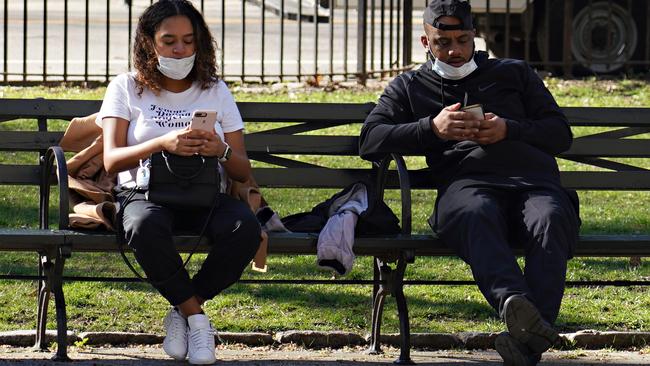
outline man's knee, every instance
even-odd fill
[[[476,229],[479,230],[489,230],[494,227],[499,221],[503,219],[501,210],[493,200],[487,199],[481,196],[476,196],[469,200],[460,200],[448,203],[444,208],[439,206],[438,217],[438,228],[443,235],[448,230],[459,230],[461,227],[463,231]],[[452,201],[456,199],[451,198]]]
[[[438,211],[438,220],[436,230],[441,239],[450,247],[451,247],[460,258],[469,263],[484,256],[486,250],[490,251],[496,246],[502,245],[506,240],[506,233],[505,220],[502,211],[497,202],[481,196],[476,196],[464,202],[454,202],[453,206],[447,206],[445,210]]]
[[[579,225],[574,213],[571,209],[555,205],[548,205],[537,209],[536,216],[527,219],[528,221],[527,225],[534,238],[551,237],[556,237],[560,239],[566,238],[569,239],[577,236]]]
[[[563,207],[555,205],[548,205],[536,211],[534,217],[527,217],[526,220],[527,233],[529,245],[528,250],[540,249],[547,253],[555,253],[555,255],[561,255],[566,259],[571,258],[577,241],[579,230],[579,222],[575,213],[570,207]]]

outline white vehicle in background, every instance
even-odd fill
[[[619,71],[627,65],[640,70],[648,70],[648,50],[650,42],[650,32],[648,28],[650,13],[650,0],[572,0],[573,8],[570,12],[571,36],[570,50],[574,64],[573,70],[575,74],[604,73]],[[471,0],[479,35],[485,39],[490,50],[498,57],[526,58],[533,63],[540,62],[551,65],[551,70],[561,69],[563,58],[565,1],[557,0]]]

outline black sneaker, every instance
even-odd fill
[[[494,344],[496,350],[502,358],[504,362],[504,366],[535,366],[541,360],[541,354],[532,354],[526,345],[522,343],[513,337],[507,332],[501,332],[496,338]]]
[[[504,305],[503,317],[510,335],[520,342],[526,345],[533,354],[540,354],[547,350],[556,342],[559,337],[558,332],[543,319],[534,305],[522,295],[513,295],[508,298]]]

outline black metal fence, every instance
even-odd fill
[[[193,2],[203,13],[220,46],[219,58],[222,74],[226,79],[253,82],[308,80],[315,82],[356,78],[360,80],[389,76],[426,60],[418,37],[422,32],[422,11],[428,0],[202,0]],[[534,66],[566,75],[649,71],[650,65],[650,0],[472,0],[478,34],[477,47],[490,50],[495,56],[526,59]],[[3,21],[1,29],[2,49],[0,72],[2,82],[22,84],[66,81],[105,82],[117,74],[131,69],[131,41],[138,16],[152,0],[11,0],[3,0],[1,14]]]
[[[194,1],[195,5],[202,11],[220,47],[219,58],[222,73],[226,79],[263,82],[312,79],[317,82],[324,78],[339,79],[375,77],[396,72],[410,65],[410,39],[411,17],[410,0],[340,0],[336,1],[308,0],[220,0],[216,1]],[[112,76],[131,69],[131,45],[137,17],[152,1],[27,0],[13,1],[4,0],[2,11],[3,23],[2,33],[3,49],[0,68],[3,81],[9,83],[34,83],[66,81],[92,81],[107,82]]]

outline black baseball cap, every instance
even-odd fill
[[[431,0],[424,11],[424,23],[431,25],[437,29],[446,30],[472,30],[474,29],[471,12],[471,6],[467,1],[457,0]],[[454,17],[460,20],[460,24],[452,25],[441,24],[438,20],[444,16]]]

